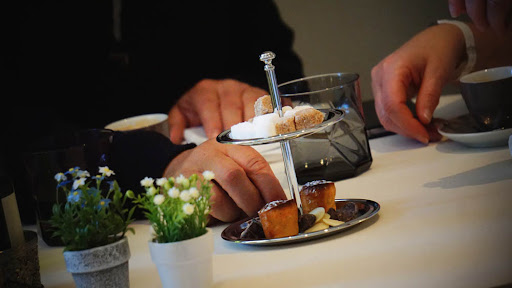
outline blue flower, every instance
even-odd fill
[[[61,188],[60,187],[68,185],[70,182],[71,184],[71,180],[68,180],[60,182],[57,184],[57,188]]]
[[[114,190],[114,181],[107,181],[107,182],[109,185],[109,190]]]
[[[82,195],[82,191],[80,190],[75,190],[71,192],[70,192],[67,198],[67,201],[71,203],[76,203],[80,201]]]
[[[88,188],[87,193],[92,196],[96,197],[99,193],[100,194],[101,191],[94,187],[90,187],[92,188]]]
[[[67,175],[72,174],[80,170],[80,167],[76,166],[77,167],[71,168],[63,174]]]
[[[103,209],[103,208],[108,206],[111,201],[110,199],[101,199],[99,205],[98,203],[97,209],[99,210]]]
[[[93,176],[92,179],[94,179],[98,181],[100,181],[104,180],[105,176],[103,175],[95,175],[97,176]]]

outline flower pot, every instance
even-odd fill
[[[0,252],[0,287],[45,287],[41,284],[40,277],[40,271],[38,253],[38,237],[36,232],[25,230],[24,235],[25,243],[18,246]]]
[[[118,241],[107,245],[79,251],[67,251],[63,253],[68,273],[72,273],[73,278],[77,287],[129,287],[129,278],[128,263],[130,256],[130,252],[127,238],[125,237]]]
[[[211,287],[213,280],[212,262],[213,250],[213,238],[211,229],[207,228],[207,232],[199,237],[177,242],[165,243],[157,243],[149,240],[149,247],[152,260],[157,267],[162,284],[164,288],[177,287]]]

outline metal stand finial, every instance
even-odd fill
[[[278,86],[275,73],[275,67],[272,63],[272,60],[276,57],[275,53],[270,51],[266,51],[260,55],[260,61],[264,62],[265,64],[264,70],[266,71],[269,88],[271,96],[272,103],[274,108],[277,108],[280,117],[282,117],[282,105],[280,99],[278,90]]]
[[[285,171],[286,175],[291,198],[295,200],[301,214],[302,214],[302,209],[300,203],[300,197],[297,197],[299,192],[297,180],[290,148],[289,140],[284,140],[280,142],[281,150],[285,166]],[[265,64],[264,70],[266,71],[267,79],[271,96],[272,103],[275,110],[276,108],[281,118],[283,115],[282,110],[282,106],[278,90],[278,86],[275,73],[275,67],[272,63],[272,60],[276,57],[275,53],[270,51],[266,51],[260,55],[260,61],[264,62]]]

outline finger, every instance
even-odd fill
[[[177,106],[178,105],[174,105],[171,109],[169,113],[169,118],[170,136],[171,142],[176,143],[174,144],[179,144],[183,141],[184,131],[187,126],[187,122],[185,117],[181,112]]]
[[[406,104],[407,98],[406,92],[407,90],[402,83],[409,83],[410,81],[389,81],[379,76],[388,74],[382,74],[379,67],[372,69],[372,88],[374,92],[375,100],[375,108],[378,118],[385,129],[417,140],[423,143],[428,143],[428,134],[425,128],[414,116]],[[390,79],[399,79],[404,78],[392,74]],[[384,88],[384,83],[387,83],[389,88]]]
[[[250,150],[253,148],[240,146],[230,145],[222,148],[225,144],[212,143],[211,145],[221,145],[218,150],[220,151],[224,150],[225,155],[221,153],[213,155],[212,159],[208,159],[208,162],[214,165],[213,169],[210,164],[206,164],[205,170],[214,170],[215,176],[215,180],[236,204],[240,208],[249,216],[255,216],[257,212],[265,203],[258,190],[246,175],[244,168],[237,164],[233,159],[226,157],[230,148],[248,148],[242,150]]]
[[[455,18],[466,12],[465,9],[465,0],[449,0],[449,10],[452,17]]]
[[[217,219],[224,222],[231,222],[239,218],[242,211],[223,189],[219,185],[215,184],[212,189],[212,196],[210,199],[212,204],[212,210],[210,214]]]
[[[428,65],[426,68],[416,102],[416,113],[420,121],[424,124],[429,124],[431,121],[433,113],[438,104],[443,85],[446,81],[448,71],[441,69],[435,65]]]
[[[275,176],[267,161],[254,149],[245,149],[251,147],[233,146],[227,152],[230,157],[239,165],[244,169],[245,173],[262,196],[264,201],[264,204],[276,200],[283,200],[287,199],[283,189],[280,184],[278,179]]]
[[[466,10],[468,15],[472,20],[475,25],[481,30],[486,30],[489,25],[487,18],[487,6],[486,1],[488,0],[466,0]]]
[[[228,129],[232,126],[238,123],[243,122],[243,109],[242,92],[244,86],[240,86],[241,83],[231,80],[224,80],[221,85],[219,89],[220,109],[222,117],[223,130]]]
[[[197,113],[200,119],[206,134],[209,139],[214,138],[222,132],[222,118],[220,110],[220,102],[218,92],[214,89],[201,89],[196,93],[199,93],[197,97],[198,101],[194,101],[194,106]]]
[[[244,121],[246,121],[254,117],[255,115],[254,109],[254,105],[257,99],[261,97],[261,96],[268,95],[268,93],[260,88],[249,86],[244,90],[242,95],[243,109],[243,117]]]
[[[500,33],[505,33],[507,29],[508,21],[507,17],[512,7],[512,1],[508,0],[487,0],[487,18],[490,26],[495,30]]]

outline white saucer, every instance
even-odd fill
[[[471,117],[467,114],[448,120],[438,129],[439,133],[447,138],[470,147],[490,147],[507,146],[509,137],[512,133],[512,128],[502,129],[497,129],[492,131],[480,132]]]

